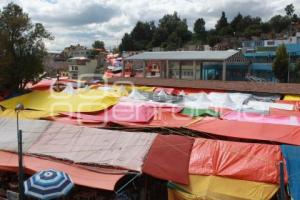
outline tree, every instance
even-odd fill
[[[293,4],[290,4],[286,6],[285,9],[286,15],[290,17],[291,19],[292,17],[293,16],[295,11],[294,6]]]
[[[92,45],[93,48],[96,49],[104,49],[105,47],[105,43],[102,41],[96,40]]]
[[[149,22],[143,22],[139,21],[133,29],[130,35],[131,35],[131,37],[134,42],[134,46],[135,50],[144,50],[152,48],[152,43],[151,45],[152,38],[156,29],[155,24],[153,21]]]
[[[242,33],[244,31],[243,22],[243,17],[239,12],[238,15],[235,17],[234,18],[231,22],[230,25],[231,26],[233,31],[237,33],[235,34]]]
[[[223,29],[228,27],[228,24],[226,15],[224,11],[223,10],[221,17],[217,22],[216,26],[214,27],[216,27],[216,31],[219,32]]]
[[[43,25],[39,23],[33,24],[27,14],[23,12],[22,8],[16,4],[10,3],[0,11],[0,36],[1,40],[0,45],[0,85],[6,89],[11,90],[24,89],[27,83],[36,79],[43,71],[43,60],[46,54],[43,39],[54,39],[45,29]]]
[[[194,32],[197,40],[198,39],[202,41],[205,41],[206,39],[206,37],[205,22],[203,18],[200,18],[196,20],[194,24]]]
[[[271,18],[269,22],[272,28],[272,30],[276,32],[277,33],[279,33],[285,30],[287,30],[291,22],[289,18],[290,17],[284,16],[284,17],[280,15],[276,15]]]
[[[162,17],[159,21],[159,24],[153,36],[153,38],[152,42],[153,46],[158,46],[166,48],[169,50],[176,50],[176,49],[181,47],[186,43],[191,40],[192,36],[192,33],[188,30],[188,26],[186,20],[179,17],[175,11],[174,14],[170,15],[166,15]]]
[[[288,71],[289,63],[289,59],[287,51],[285,45],[283,44],[278,47],[276,51],[276,57],[274,61],[272,66],[273,70],[273,72],[276,78],[281,82],[287,82]]]
[[[132,51],[136,50],[134,48],[134,44],[133,44],[134,42],[131,37],[130,34],[126,33],[125,33],[124,37],[123,35],[122,41],[119,47],[119,49],[121,52],[124,51]]]

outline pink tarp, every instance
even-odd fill
[[[276,124],[289,125],[293,125],[300,126],[300,117],[292,116],[285,116],[265,115],[256,113],[252,113],[240,112],[232,111],[222,116],[222,119],[229,120],[233,120],[249,122],[263,123]]]
[[[190,174],[203,175],[208,175],[221,176],[229,178],[252,181],[270,183],[278,183],[279,179],[279,169],[278,171],[279,162],[283,160],[279,145],[271,145],[248,143],[232,142],[197,138],[194,143],[192,153],[191,153],[189,170]]]
[[[201,132],[230,137],[268,141],[272,141],[276,142],[289,144],[300,145],[300,127],[296,126],[259,123],[248,122],[244,122],[233,120],[227,120],[214,119],[210,120],[200,121],[199,122],[191,124],[186,128]]]

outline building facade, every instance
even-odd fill
[[[82,79],[86,80],[92,78],[96,75],[98,63],[97,59],[89,59],[85,57],[76,57],[68,59],[69,74],[69,78],[72,79]]]

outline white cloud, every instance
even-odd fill
[[[248,14],[255,16],[259,16],[266,20],[273,15],[283,13],[286,5],[290,3],[294,4],[296,8],[296,13],[300,14],[300,0],[267,0],[263,1],[259,0],[214,0],[210,1],[204,0],[118,0],[25,0],[0,0],[0,8],[12,1],[22,6],[25,12],[29,13],[34,22],[42,22],[46,27],[55,37],[55,41],[46,41],[47,48],[53,50],[60,50],[69,45],[78,43],[89,46],[95,39],[104,40],[107,46],[113,46],[119,43],[124,33],[130,31],[138,20],[155,20],[156,22],[165,14],[169,14],[177,11],[182,18],[186,18],[191,29],[194,22],[197,18],[202,17],[206,20],[206,24],[207,28],[213,28],[222,11],[225,11],[230,20],[239,12],[245,15]]]

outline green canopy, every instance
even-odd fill
[[[184,108],[181,113],[184,115],[187,115],[192,117],[207,116],[215,117],[219,117],[219,113],[213,110],[209,109],[202,109],[188,108]]]

